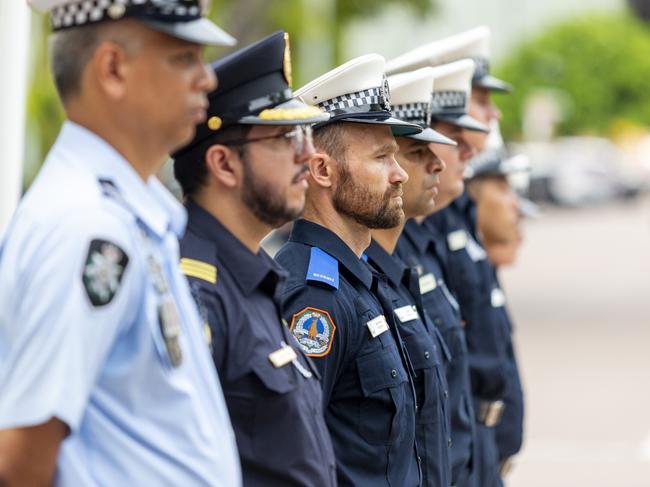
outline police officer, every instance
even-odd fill
[[[523,154],[509,155],[505,148],[497,122],[493,123],[485,150],[470,161],[465,174],[468,192],[471,198],[476,204],[476,216],[477,232],[491,262],[497,267],[514,264],[522,241],[521,223],[524,216],[529,216],[532,203],[520,196],[510,181],[519,177],[530,169],[528,158]]]
[[[470,395],[467,371],[469,360],[465,336],[461,327],[458,303],[448,288],[449,275],[446,269],[447,252],[444,238],[433,228],[429,228],[424,222],[425,213],[418,218],[408,222],[398,246],[398,252],[409,265],[415,265],[420,271],[420,286],[427,311],[431,319],[442,328],[447,344],[452,350],[453,365],[449,367],[448,380],[451,393],[452,448],[453,484],[463,485],[469,477],[471,464],[476,477],[481,470],[483,450],[487,448],[490,460],[489,464],[494,467],[495,450],[493,436],[488,440],[486,448],[480,430],[474,435],[473,420],[474,416],[468,404]],[[433,68],[434,77],[431,126],[456,141],[458,146],[437,146],[434,151],[446,164],[446,169],[440,173],[440,181],[434,209],[429,209],[428,213],[444,208],[463,192],[463,179],[466,163],[475,153],[467,141],[467,133],[471,131],[487,132],[488,128],[467,115],[469,96],[474,63],[468,59]],[[435,61],[439,53],[434,46],[408,53],[388,63],[392,70],[401,70]],[[488,335],[489,342],[498,350],[499,344],[498,338]]]
[[[239,486],[240,476],[234,437],[217,377],[201,332],[199,317],[186,282],[178,269],[178,239],[185,227],[185,211],[152,175],[170,152],[192,138],[195,124],[205,118],[206,93],[214,88],[215,78],[202,64],[202,44],[231,44],[233,39],[201,16],[200,4],[194,1],[36,1],[35,6],[49,8],[55,33],[51,41],[53,75],[68,117],[39,175],[20,204],[0,248],[0,484],[77,486],[152,485]]]
[[[493,268],[487,275],[485,286],[494,294],[494,299],[490,296],[491,310],[496,312],[496,321],[507,331],[504,331],[507,354],[507,363],[504,368],[506,372],[506,390],[503,398],[504,406],[502,417],[495,427],[501,475],[504,476],[512,466],[511,457],[520,450],[523,438],[523,425],[524,401],[520,375],[511,337],[512,330],[511,319],[505,307],[505,296],[496,278],[496,274]],[[492,93],[508,93],[511,89],[509,84],[490,74],[490,30],[484,25],[444,39],[440,43],[446,46],[444,57],[448,60],[470,57],[477,63],[473,76],[469,113],[480,122],[491,127],[501,119],[501,113],[492,100]],[[471,196],[465,193],[446,211],[450,213],[456,213],[455,217],[466,219],[466,226],[472,235],[472,239],[481,246],[479,237],[476,233],[477,221],[477,207]],[[480,153],[486,149],[487,134],[475,132],[467,135],[469,143]],[[458,284],[467,293],[471,292],[464,282]],[[466,257],[463,252],[449,254],[453,256]],[[451,263],[454,268],[459,269],[459,262]],[[492,265],[487,258],[487,265]]]
[[[424,311],[417,273],[393,253],[404,224],[404,219],[395,228],[371,230],[373,239],[365,254],[372,265],[386,276],[393,308],[393,316],[405,343],[414,371],[417,405],[417,428],[416,437],[419,454],[422,460],[423,486],[451,486],[450,450],[452,441],[450,433],[448,401],[449,393],[445,372],[445,364],[449,364],[451,357],[439,331]],[[420,134],[404,137],[395,137],[400,149],[396,157],[399,163],[409,174],[409,178],[403,186],[403,207],[405,218],[410,218],[422,211],[422,206],[433,207],[438,174],[444,167],[444,163],[429,150],[438,144],[455,145],[452,140],[440,135],[429,127],[431,112],[431,94],[433,83],[433,68],[424,68],[414,72],[398,75],[388,79],[391,92],[392,112],[396,118],[418,124],[424,129]],[[416,172],[415,177],[411,179],[411,172]]]
[[[501,420],[496,428],[496,437],[499,453],[501,477],[504,477],[512,467],[511,457],[520,450],[523,436],[523,417],[524,409],[523,394],[516,356],[512,340],[512,324],[506,305],[506,298],[498,280],[497,267],[514,263],[522,240],[520,222],[526,211],[519,197],[509,182],[509,178],[513,175],[529,169],[528,161],[524,155],[508,156],[501,138],[497,121],[492,119],[492,129],[484,150],[470,161],[466,175],[469,207],[475,210],[466,216],[475,226],[477,235],[485,249],[492,268],[489,274],[493,305],[499,321],[506,330],[508,382],[504,399],[505,409]]]
[[[334,453],[323,415],[322,395],[317,372],[282,321],[280,295],[287,274],[260,247],[260,242],[272,229],[298,217],[303,211],[307,181],[306,161],[313,153],[310,124],[329,119],[328,115],[317,108],[292,99],[290,56],[288,34],[280,31],[213,64],[212,68],[221,85],[209,95],[208,122],[199,125],[194,140],[175,154],[175,174],[184,192],[189,217],[188,230],[181,242],[181,269],[189,279],[192,290],[207,323],[213,358],[219,375],[237,439],[242,465],[244,486],[303,486],[324,487],[336,485]]]
[[[370,243],[370,228],[389,228],[398,225],[402,217],[400,188],[407,176],[395,161],[397,146],[391,130],[401,135],[422,132],[421,127],[391,118],[388,87],[383,74],[385,60],[375,53],[352,60],[314,80],[294,94],[297,98],[326,110],[332,116],[328,122],[316,125],[314,137],[316,152],[309,160],[309,180],[304,217],[295,223],[289,240],[275,257],[291,274],[284,293],[285,311],[291,330],[305,353],[313,358],[321,374],[326,421],[332,437],[337,463],[339,485],[360,486],[397,485],[407,487],[421,485],[415,442],[415,399],[405,348],[393,318],[393,308],[388,302],[386,277],[370,268],[360,257]]]

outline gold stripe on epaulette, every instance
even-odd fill
[[[215,266],[197,260],[186,258],[181,258],[180,263],[180,269],[183,274],[190,277],[193,277],[204,280],[213,284],[217,283],[217,270]]]

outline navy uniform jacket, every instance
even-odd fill
[[[245,486],[336,486],[335,461],[329,433],[324,420],[320,385],[316,369],[302,352],[282,320],[279,293],[287,274],[262,250],[256,255],[251,252],[215,218],[190,200],[187,206],[189,219],[187,232],[181,242],[181,269],[188,277],[192,291],[211,333],[211,346],[214,362],[220,377],[239,449]]]
[[[417,420],[416,439],[423,472],[423,486],[432,487],[451,485],[450,449],[452,444],[447,403],[449,394],[443,360],[448,364],[450,357],[443,340],[436,328],[423,312],[417,277],[397,256],[392,256],[373,240],[365,253],[370,264],[387,277],[395,322],[404,341],[414,372],[417,403]]]
[[[422,297],[424,312],[441,333],[451,354],[451,360],[447,367],[447,378],[449,390],[449,400],[448,404],[451,420],[451,429],[452,447],[451,451],[452,481],[454,485],[461,479],[468,476],[471,464],[474,429],[474,414],[471,402],[471,388],[469,374],[468,355],[464,331],[461,325],[459,305],[446,286],[446,277],[442,271],[441,262],[447,252],[443,241],[435,236],[430,229],[418,224],[415,220],[411,219],[406,224],[395,251],[408,266],[417,270],[419,277],[419,289]]]
[[[379,296],[385,301],[385,282],[340,239],[330,230],[306,220],[297,220],[288,241],[275,257],[291,274],[284,292],[285,314],[291,322],[291,329],[304,351],[312,357],[322,376],[323,400],[326,407],[325,418],[331,434],[336,456],[339,485],[362,487],[396,486],[407,487],[420,485],[420,474],[415,443],[415,404],[414,391],[396,327],[391,322],[392,310],[382,307]]]
[[[502,399],[505,404],[504,414],[496,430],[500,459],[505,459],[520,450],[523,436],[523,395],[518,367],[511,338],[512,326],[506,306],[506,300],[497,278],[495,266],[487,259],[485,251],[478,243],[476,232],[476,208],[474,202],[465,193],[444,210],[427,218],[427,224],[434,226],[445,236],[448,249],[447,268],[454,270],[450,273],[450,285],[458,297],[463,314],[468,310],[466,331],[470,353],[470,367],[475,397],[482,399]],[[470,320],[476,319],[478,326],[470,326]],[[488,326],[480,326],[481,321]]]

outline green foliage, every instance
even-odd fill
[[[649,95],[650,65],[650,30],[637,19],[628,15],[623,14],[616,16],[595,15],[573,20],[551,28],[535,38],[521,45],[514,53],[497,71],[497,75],[511,82],[516,90],[511,94],[497,98],[497,102],[506,114],[502,127],[505,137],[520,138],[523,112],[527,98],[538,89],[548,89],[559,90],[564,100],[564,116],[558,128],[559,135],[582,133],[606,134],[613,124],[623,121],[628,123],[646,125],[650,124],[650,99]]]

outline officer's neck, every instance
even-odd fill
[[[112,124],[110,120],[92,116],[98,111],[84,109],[82,105],[77,106],[73,104],[65,108],[69,119],[97,135],[117,151],[134,169],[141,178],[146,181],[160,169],[168,157],[168,153],[164,145],[149,138],[130,133],[118,124]]]
[[[403,219],[400,224],[396,227],[388,229],[374,229],[371,233],[374,240],[388,253],[392,255],[395,250],[396,246],[405,224],[406,219]]]
[[[360,224],[352,218],[341,214],[334,210],[331,206],[311,204],[308,199],[303,216],[304,219],[325,227],[334,233],[359,257],[367,249],[370,244],[371,238],[370,229],[364,225]]]
[[[262,222],[243,204],[235,198],[229,197],[223,192],[209,188],[203,191],[199,191],[193,198],[196,203],[214,217],[233,235],[247,248],[256,255],[259,252],[263,238],[271,232],[272,227]]]

